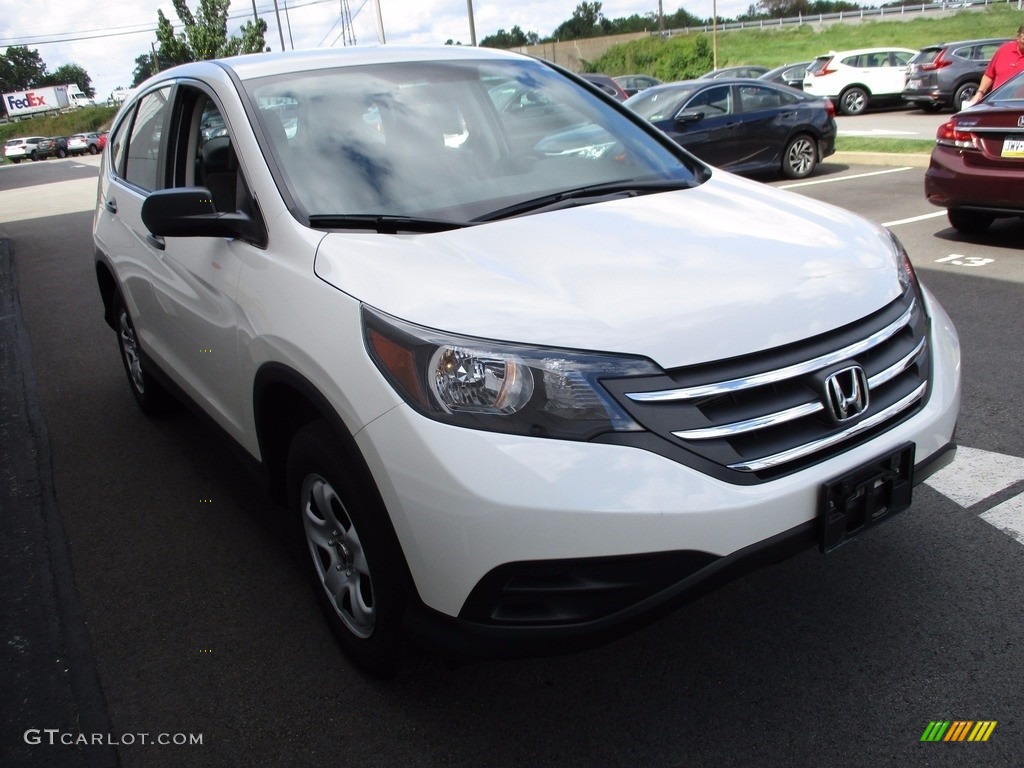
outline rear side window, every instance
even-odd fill
[[[917,65],[927,65],[933,63],[939,55],[943,49],[939,47],[923,49],[913,57],[912,62]],[[958,54],[962,51],[966,52],[968,49],[959,49]]]
[[[823,56],[815,59],[807,68],[807,74],[816,74],[824,70],[827,65],[831,60],[832,56]]]

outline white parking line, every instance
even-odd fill
[[[924,482],[966,509],[1024,480],[1024,458],[991,452],[964,446],[959,446],[953,463],[933,475]]]
[[[897,167],[884,170],[844,176],[828,178],[783,185],[780,185],[779,189],[790,189],[807,186],[845,181],[855,179],[865,178],[880,175],[912,170],[911,166],[905,167]]]
[[[979,516],[984,520],[1015,539],[1024,545],[1024,493],[998,505]]]
[[[881,226],[889,227],[921,221],[939,217],[947,216],[945,209],[940,211],[890,222],[884,222]]]

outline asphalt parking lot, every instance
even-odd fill
[[[811,552],[747,577],[614,644],[568,657],[429,668],[399,685],[376,684],[355,672],[338,653],[298,569],[280,543],[280,517],[213,435],[186,412],[156,423],[139,414],[124,383],[113,334],[102,322],[92,280],[90,231],[96,162],[65,160],[0,169],[0,236],[8,245],[0,329],[4,334],[0,412],[4,562],[4,725],[0,735],[0,764],[36,766],[310,765],[338,761],[369,766],[1019,766],[1024,749],[1024,523],[1024,360],[1020,298],[1024,283],[1023,222],[999,221],[985,237],[963,238],[923,198],[917,164],[870,165],[838,155],[805,182],[769,181],[773,186],[843,205],[893,229],[907,246],[919,274],[954,318],[964,348],[964,402],[958,436],[962,451],[953,467],[917,489],[914,508],[864,539],[827,557]],[[935,720],[996,722],[985,743],[926,743],[920,737]],[[100,743],[72,743],[81,735],[101,735]]]

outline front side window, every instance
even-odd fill
[[[721,87],[710,88],[698,94],[686,104],[686,109],[690,110],[702,107],[708,115],[715,115],[730,114],[732,111],[731,86],[719,86]]]
[[[657,141],[637,123],[574,82],[538,62],[461,61],[371,65],[279,75],[247,83],[278,181],[300,218],[366,215],[469,221],[492,212],[557,190],[636,179],[693,180],[697,172],[682,155]]]
[[[160,148],[166,121],[168,100],[170,90],[169,86],[148,94],[141,99],[131,126],[126,148],[118,146],[113,150],[115,154],[114,168],[120,167],[118,156],[122,152],[126,152],[124,168],[124,179],[148,192],[162,187],[159,171]]]

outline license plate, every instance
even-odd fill
[[[907,84],[907,88],[913,89],[917,89],[921,87],[921,79],[910,79]]]
[[[1002,148],[1001,156],[1006,157],[1024,157],[1024,140],[1018,139],[1005,139]]]
[[[828,552],[870,528],[894,516],[910,506],[913,482],[914,444],[908,443],[892,453],[866,464],[823,486],[819,544],[821,552]]]

